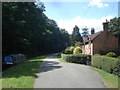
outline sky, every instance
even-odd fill
[[[118,17],[118,2],[102,2],[102,0],[91,0],[88,2],[67,2],[69,1],[65,2],[43,2],[45,6],[45,10],[47,11],[43,12],[48,16],[48,18],[55,20],[60,28],[65,29],[67,30],[69,34],[71,34],[75,25],[77,25],[79,27],[80,31],[81,34],[82,32],[82,28],[87,27],[89,30],[90,33],[91,28],[95,28],[95,32],[97,32],[103,30],[103,28],[102,23],[106,21],[106,19],[109,20],[115,17]]]

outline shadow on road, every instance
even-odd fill
[[[49,71],[62,68],[63,67],[59,65],[59,62],[53,61],[44,61],[41,66],[40,69],[39,73],[40,71],[40,73]],[[53,59],[53,58],[52,57],[52,59]]]

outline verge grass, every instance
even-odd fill
[[[57,58],[59,59],[59,61],[66,63],[70,63],[66,61],[61,58]]]
[[[77,63],[69,62],[66,61],[61,58],[58,57],[59,61],[65,63],[75,64],[84,65],[84,64]]]
[[[120,86],[118,86],[120,83],[120,77],[118,78],[119,77],[112,74],[108,73],[107,72],[97,68],[91,67],[89,68],[91,69],[98,72],[99,74],[100,72],[100,76],[101,75],[105,85],[107,88],[118,88],[119,87],[120,89]],[[66,63],[70,63],[66,61],[60,58],[59,59],[58,57],[59,61]],[[74,63],[73,62],[73,64],[74,64]]]
[[[99,73],[100,73],[103,79],[104,83],[107,88],[118,88],[118,77],[112,74],[106,72],[100,69],[94,68],[95,67],[90,67],[90,69],[91,69],[98,72]]]
[[[37,75],[36,74],[39,68],[39,66],[43,60],[46,56],[38,56],[40,57],[36,57],[23,62],[16,65],[6,70],[2,73],[2,88],[33,88],[34,86],[35,78],[37,78]]]

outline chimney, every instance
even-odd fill
[[[95,29],[93,28],[91,28],[91,34],[94,34],[95,33]]]
[[[108,31],[108,22],[106,18],[106,22],[103,23],[103,31]]]

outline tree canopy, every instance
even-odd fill
[[[83,43],[81,42],[83,42],[83,40],[79,31],[79,29],[77,25],[75,25],[75,28],[74,26],[73,31],[71,37],[71,41],[73,45],[77,42]]]
[[[66,30],[60,30],[60,29],[57,24],[54,20],[50,19],[44,14],[45,11],[45,7],[43,3],[39,2],[39,6],[37,5],[33,2],[3,2],[2,5],[2,22],[3,46],[3,56],[11,54],[22,53],[26,54],[29,56],[33,56],[42,54],[47,53],[51,53],[58,52],[58,48],[60,51],[67,47],[67,46],[69,42],[69,35]]]
[[[113,35],[119,39],[118,44],[119,47],[120,45],[120,17],[118,18],[114,17],[116,18],[111,19],[109,23],[109,30]],[[120,47],[119,48],[120,50]]]
[[[88,37],[89,34],[88,29],[89,28],[85,27],[83,28],[82,29],[83,33],[82,34],[83,37]]]

